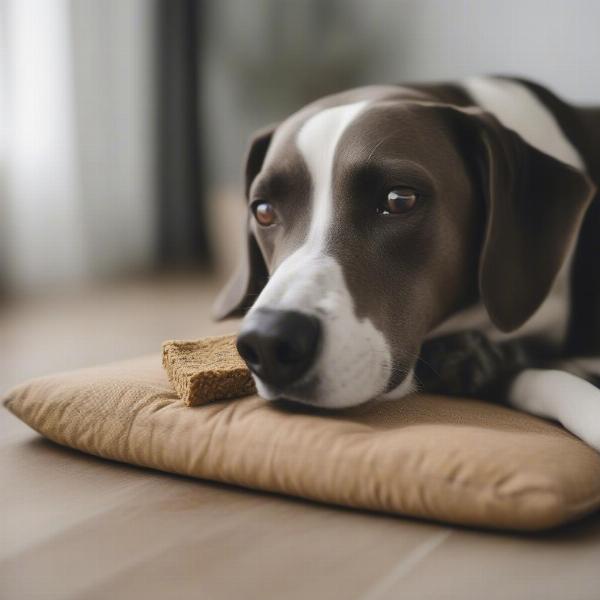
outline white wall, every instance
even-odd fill
[[[600,103],[600,2],[593,0],[415,0],[404,2],[389,0],[369,0],[367,28],[377,31],[377,39],[383,50],[384,60],[372,66],[374,79],[393,80],[397,77],[410,80],[444,79],[484,73],[515,74],[525,76],[546,84],[565,97],[574,101]],[[360,1],[355,6],[364,6]]]

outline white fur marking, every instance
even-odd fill
[[[465,89],[480,106],[491,113],[506,127],[511,129],[520,135],[527,143],[541,151],[581,171],[585,170],[584,163],[580,155],[561,130],[554,116],[526,86],[514,81],[483,77],[467,78],[463,83]]]
[[[584,380],[564,371],[528,369],[519,374],[509,388],[509,401],[512,406],[529,413],[558,421],[567,429],[600,452],[600,390]]]
[[[351,104],[327,109],[318,113],[307,121],[298,133],[297,144],[312,177],[313,189],[313,215],[308,237],[304,247],[314,251],[316,246],[322,249],[326,240],[326,235],[332,221],[332,193],[331,189],[334,157],[339,140],[348,126],[367,105],[367,100]]]
[[[280,309],[298,310],[319,316],[324,328],[323,345],[313,375],[318,378],[319,405],[331,408],[355,405],[381,394],[389,378],[391,370],[391,354],[384,336],[368,319],[358,320],[354,313],[354,302],[347,288],[341,267],[334,258],[326,254],[327,237],[332,221],[332,177],[336,147],[345,129],[369,103],[364,101],[323,110],[312,117],[301,128],[297,137],[297,144],[312,177],[313,201],[312,220],[305,243],[281,263],[253,306],[251,312],[263,306]],[[267,398],[274,396],[266,385],[257,380],[258,392]]]

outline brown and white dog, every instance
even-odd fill
[[[508,403],[525,411],[557,420],[600,451],[600,389],[565,369],[536,367],[579,355],[600,355],[600,202],[593,202],[600,177],[600,109],[569,106],[540,85],[512,78],[481,77],[450,84],[363,87],[324,98],[303,108],[278,125],[255,135],[245,165],[248,212],[247,252],[240,268],[215,304],[217,318],[246,314],[238,340],[238,349],[253,373],[258,391],[266,399],[282,398],[332,409],[356,405],[374,398],[397,399],[416,389],[415,368],[424,341],[455,332],[477,330],[497,345],[517,340],[530,348],[531,365],[513,374],[505,390]]]

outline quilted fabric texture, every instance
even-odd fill
[[[555,425],[499,406],[471,401],[415,394],[401,402],[370,404],[350,410],[332,413],[266,402],[255,396],[190,408],[179,400],[162,368],[160,355],[36,379],[11,390],[5,401],[7,408],[33,428],[55,442],[106,458],[171,472],[353,507],[476,526],[530,530],[548,528],[580,517],[600,506],[600,455]]]

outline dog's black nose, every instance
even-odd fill
[[[251,371],[266,383],[279,387],[295,382],[305,374],[315,360],[321,335],[320,321],[315,317],[298,312],[261,308],[252,313],[246,320],[237,338],[237,350]]]

